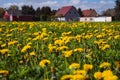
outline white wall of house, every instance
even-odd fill
[[[60,18],[56,18],[60,21],[66,21],[65,18],[66,17],[62,17]]]
[[[79,21],[80,19],[80,22],[111,22],[112,21],[112,17],[80,17]]]

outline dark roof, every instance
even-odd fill
[[[95,17],[91,15],[94,13],[95,13],[97,12],[93,9],[86,9],[88,10],[83,10],[82,13],[84,17]]]
[[[59,16],[61,14],[63,16],[65,16],[70,9],[74,7],[72,6],[65,6],[61,8],[55,15],[55,16]]]

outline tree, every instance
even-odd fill
[[[35,11],[33,7],[31,5],[30,7],[29,14],[31,15],[35,15]]]
[[[46,15],[50,15],[51,11],[51,8],[47,6],[46,7],[42,7],[41,10],[42,14]]]
[[[28,15],[29,13],[29,8],[30,10],[29,6],[25,5],[24,6],[23,4],[22,9],[21,11],[23,15]]]
[[[108,9],[104,11],[103,11],[102,15],[105,16],[110,16],[114,17],[115,15],[115,9],[113,7],[112,9]]]
[[[47,6],[46,7],[42,7],[41,10],[41,17],[40,15],[41,19],[41,20],[45,21],[50,20],[50,15],[51,17],[50,13],[51,15],[51,8]]]
[[[55,14],[57,11],[56,10],[52,10],[51,13],[51,18],[50,16],[51,20],[51,21],[55,21],[56,17],[55,18]]]
[[[5,10],[4,9],[0,7],[0,18],[2,18],[5,12]]]
[[[22,7],[22,11],[21,11],[23,15],[35,15],[35,11],[32,6],[24,5]]]
[[[51,15],[56,15],[54,14],[58,11],[56,10],[51,10]]]
[[[19,10],[19,7],[16,5],[12,5],[8,8],[7,12],[8,10],[9,14],[12,14],[17,15]]]
[[[77,8],[79,9],[77,10],[80,16],[83,17],[83,16],[81,8]]]
[[[35,16],[36,15],[38,17],[40,17],[41,13],[41,10],[39,6],[36,10]]]
[[[120,0],[116,0],[115,13],[115,18],[116,20],[120,21]]]
[[[16,5],[12,5],[7,9],[10,10],[19,10],[19,7]]]

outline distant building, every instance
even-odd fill
[[[59,18],[57,19],[60,21],[74,21],[78,20],[78,19],[80,16],[75,7],[73,6],[66,6],[62,7],[59,11],[56,12],[55,16]]]
[[[13,11],[5,11],[3,18],[4,19],[8,21],[32,21],[32,16],[30,15],[22,15],[21,11],[19,10],[15,10]]]
[[[112,17],[110,16],[99,16],[95,10],[93,9],[86,9],[88,10],[84,10],[82,11],[83,17],[80,17],[79,20],[81,22],[111,22],[112,21]]]
[[[9,19],[9,15],[7,11],[6,10],[3,16],[3,19],[8,20]]]
[[[97,12],[93,9],[86,9],[88,10],[84,10],[82,11],[83,17],[97,17],[98,16]]]
[[[80,17],[79,21],[80,19],[80,22],[111,22],[112,21],[112,17],[110,16],[103,16],[99,17]]]

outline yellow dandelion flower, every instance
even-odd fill
[[[81,48],[78,48],[74,49],[74,52],[83,52],[83,49]]]
[[[62,47],[58,47],[57,50],[65,50],[69,49],[68,46],[60,46]]]
[[[11,45],[13,45],[19,41],[12,41],[8,42],[9,47]]]
[[[2,28],[0,28],[0,32],[2,32]]]
[[[78,69],[80,66],[80,64],[76,63],[72,63],[69,67],[69,69]]]
[[[84,75],[86,75],[86,71],[84,70],[75,70],[74,69],[73,74],[78,74],[86,76]]]
[[[93,65],[89,64],[84,64],[83,68],[84,68],[85,71],[88,71],[93,69]]]
[[[1,46],[2,48],[6,46],[6,44],[2,44]]]
[[[2,49],[1,51],[0,49],[0,53],[4,55],[5,53],[9,53],[9,49]]]
[[[120,62],[119,61],[115,61],[115,65],[118,69],[120,66]]]
[[[27,45],[23,47],[21,51],[21,52],[25,52],[32,47],[29,45]]]
[[[115,37],[114,35],[114,39],[119,39],[120,37],[120,35],[116,35]]]
[[[29,42],[28,41],[27,45],[31,45],[33,43]]]
[[[73,75],[63,75],[61,78],[61,80],[71,80],[73,77]]]
[[[112,76],[110,76],[104,77],[104,80],[118,80],[118,77],[114,75]]]
[[[49,52],[53,52],[52,51],[56,50],[56,46],[54,46],[51,44],[48,45],[49,51]]]
[[[95,36],[98,38],[102,38],[104,36],[100,35]]]
[[[46,80],[51,80],[49,79],[43,79]]]
[[[100,80],[98,79],[102,79],[102,73],[100,72],[95,72],[94,74],[94,78]]]
[[[73,51],[71,50],[67,50],[69,51],[63,51],[63,56],[68,57],[70,57],[73,53]]]
[[[113,75],[113,74],[111,70],[106,70],[102,72],[102,77],[114,76]]]
[[[108,44],[106,44],[102,46],[101,49],[104,50],[110,48],[110,45]]]
[[[35,52],[33,51],[34,52],[30,52],[29,55],[31,56],[35,56]]]
[[[84,80],[86,78],[82,75],[76,74],[78,75],[74,75],[72,79],[73,80]]]
[[[7,74],[5,75],[9,74],[9,71],[8,70],[0,70],[0,74]]]
[[[107,62],[102,62],[104,63],[100,64],[99,68],[100,66],[100,68],[109,67],[111,66],[111,64]]]
[[[82,35],[76,35],[75,37],[78,42],[80,42],[81,41]]]
[[[17,44],[17,48],[18,47],[22,46],[22,44]]]
[[[51,62],[49,60],[45,59],[43,61],[42,59],[39,63],[39,67],[40,66],[44,68],[45,66],[50,64]]]
[[[8,53],[7,56],[11,56],[12,55]]]
[[[46,28],[42,28],[42,31],[45,32],[46,32],[47,29]]]
[[[54,44],[57,45],[61,46],[62,44],[63,46],[64,42],[63,40],[55,40]]]
[[[19,63],[22,64],[23,62],[23,60],[20,60]]]

